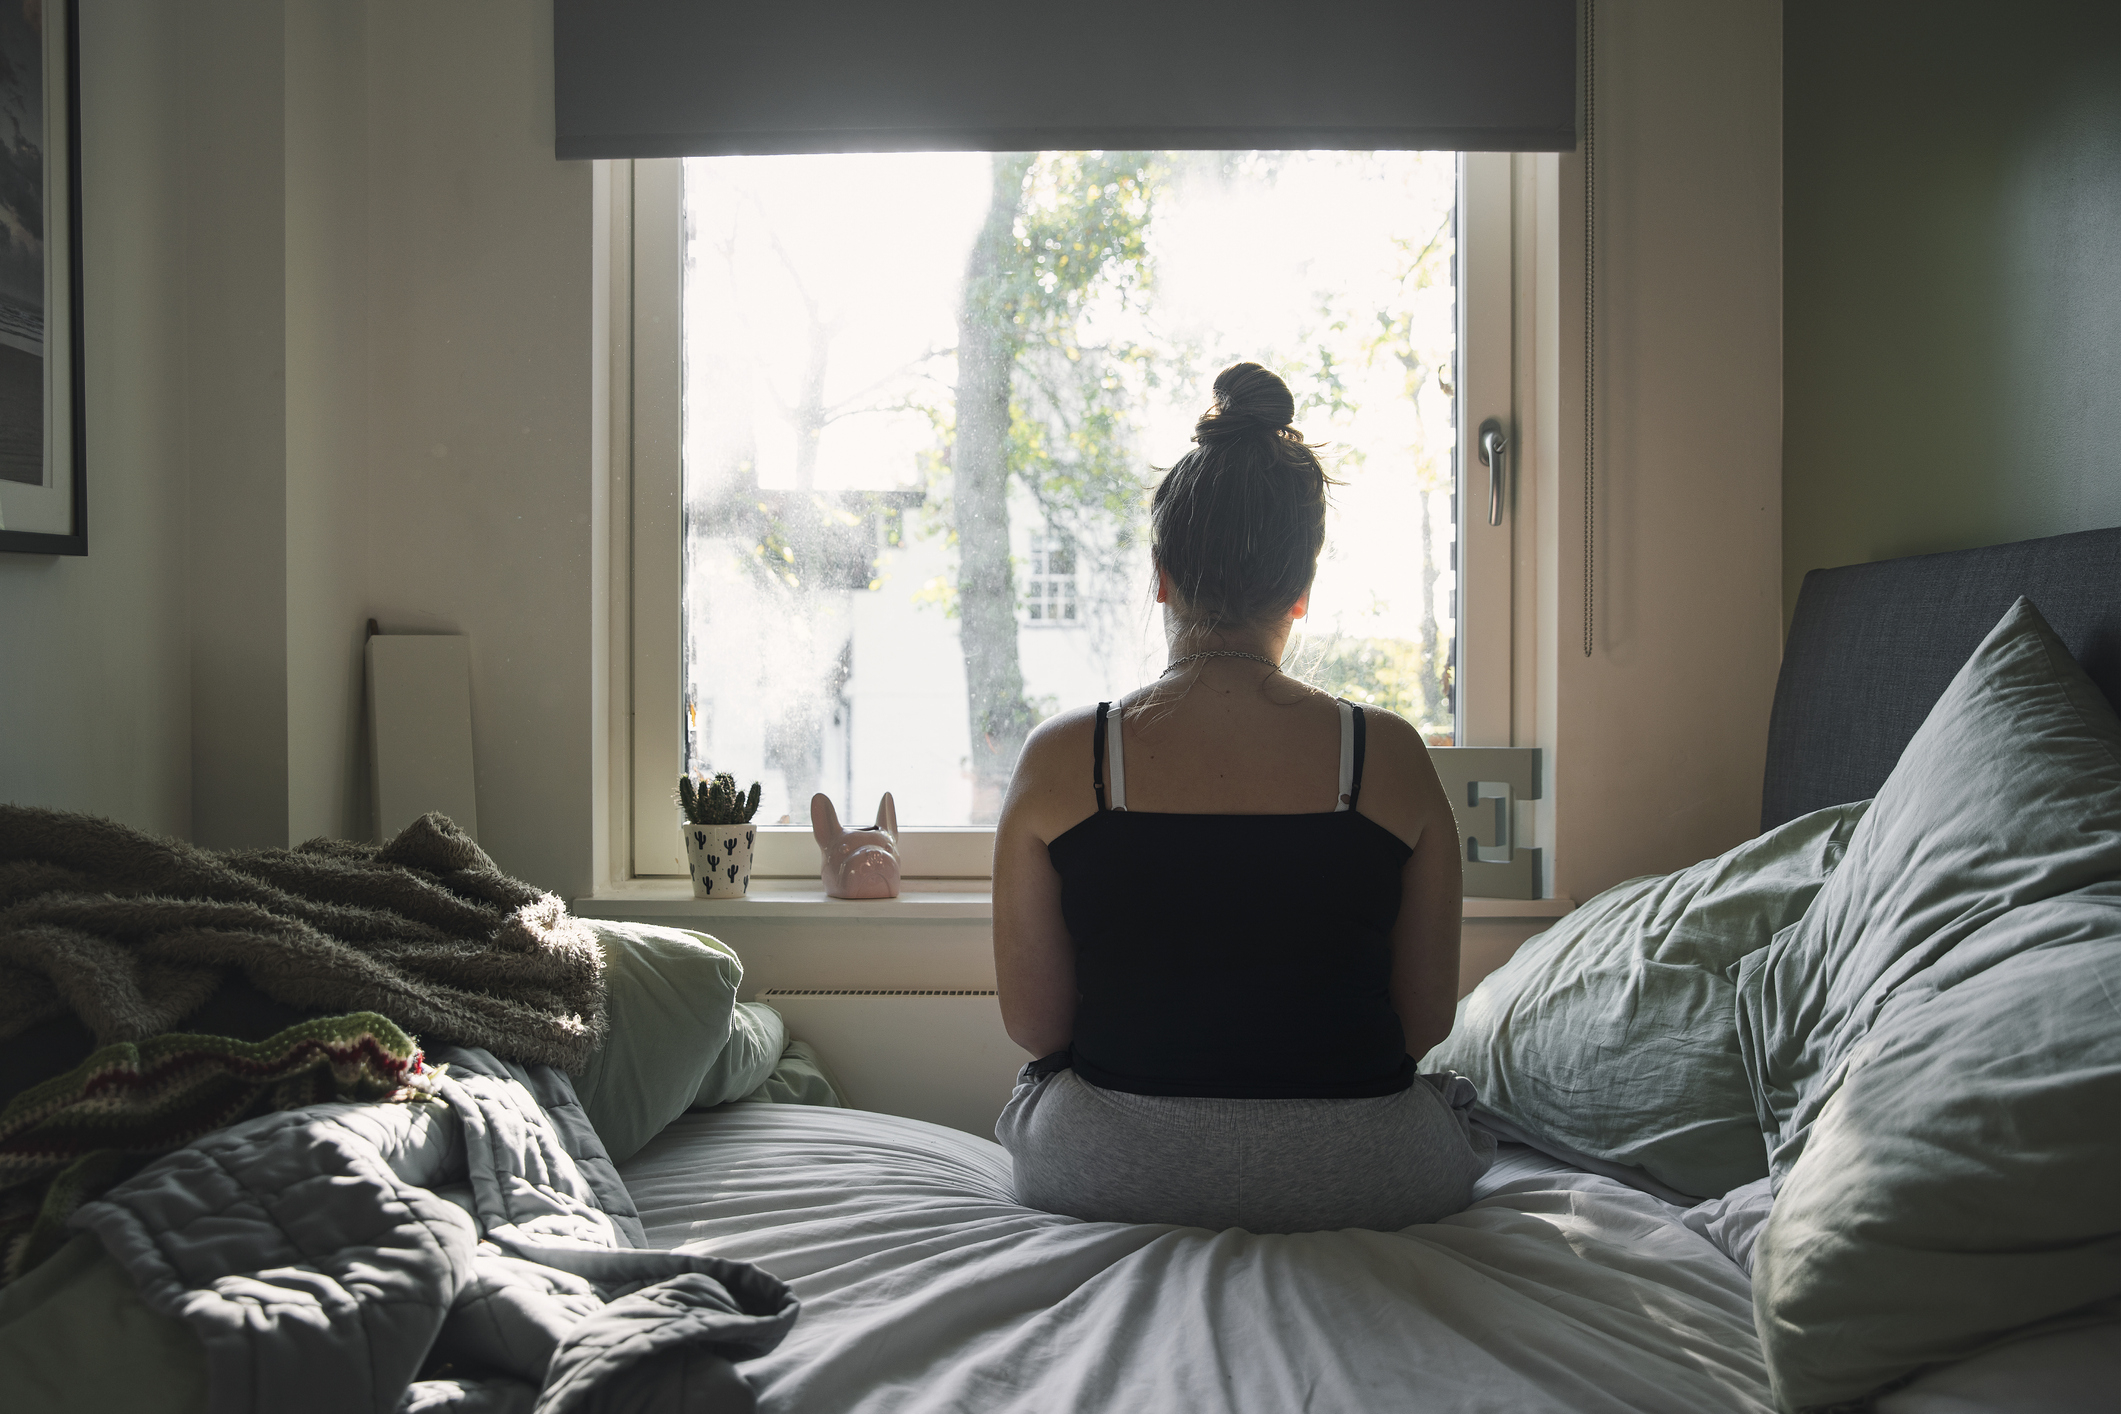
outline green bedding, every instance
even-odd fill
[[[749,1093],[765,1081],[784,1049],[785,1027],[770,1007],[736,1002],[743,966],[732,949],[707,935],[648,925],[599,922],[592,924],[605,954],[609,1023],[606,1041],[574,1079],[578,1097],[615,1163],[622,1163],[672,1120],[696,1104],[714,1104]]]
[[[262,1041],[244,1042],[221,1036],[174,1032],[101,1047],[70,1071],[25,1089],[0,1108],[0,1282],[13,1282],[68,1242],[67,1221],[75,1210],[149,1161],[215,1131],[261,1114],[336,1099],[419,1099],[423,1093],[416,1045],[398,1026],[378,1014],[307,1019]]]
[[[1932,1362],[1969,1355],[2037,1325],[2093,1319],[2121,1292],[2121,886],[2104,884],[2011,911],[1960,943],[1949,958],[1899,988],[1847,1061],[1843,1083],[1812,1125],[1805,1152],[1783,1181],[1756,1256],[1756,1301],[1777,1388],[1791,1407],[1818,1405],[1870,1391]]]
[[[1740,988],[1740,1030],[1778,1183],[1801,1154],[1807,1129],[1836,1089],[1842,1064],[1894,990],[2012,908],[2121,875],[2121,722],[2028,601],[2021,600],[1970,659],[1908,746],[1850,847],[1845,863],[1801,923],[1747,966]]]
[[[1766,1156],[1732,1022],[1734,995],[1728,970],[1801,915],[1839,862],[1868,801],[1805,816],[1713,859],[1669,875],[1629,881],[1601,894],[1519,949],[1513,959],[1460,1002],[1453,1032],[1425,1059],[1424,1068],[1454,1069],[1475,1081],[1484,1109],[1552,1145],[1632,1169],[1681,1194],[1716,1197],[1767,1174]]]
[[[2021,599],[1968,661],[1915,736],[1849,843],[1846,856],[1801,921],[1741,965],[1737,1027],[1777,1187],[1776,1207],[1755,1251],[1755,1313],[1779,1398],[1791,1409],[1864,1398],[1885,1384],[2045,1323],[2082,1319],[2121,1298],[2121,899],[2121,721],[2028,602]]]
[[[766,1079],[754,1091],[741,1097],[743,1102],[763,1102],[831,1107],[844,1107],[844,1101],[814,1049],[806,1042],[795,1040],[788,1043],[780,1059]]]
[[[733,1008],[729,1038],[724,1050],[695,1093],[689,1107],[710,1107],[746,1096],[766,1082],[784,1056],[788,1042],[786,1023],[775,1009],[763,1003],[739,1002]]]
[[[183,1323],[151,1312],[139,1299],[128,1276],[92,1234],[77,1234],[30,1274],[0,1290],[0,1403],[11,1414],[196,1414],[206,1408],[206,1370],[200,1340]],[[837,1106],[842,1103],[813,1051],[801,1041],[786,1044],[762,1082],[741,1098],[745,1101]],[[762,1037],[780,1034],[778,1015],[760,1005],[754,1025],[740,1018],[735,1025]],[[740,1066],[756,1065],[756,1056],[746,1053]]]
[[[77,1234],[39,1267],[0,1291],[0,1385],[9,1414],[196,1414],[206,1408],[205,1356],[197,1336],[180,1321],[150,1311],[138,1298],[129,1276],[90,1233]]]
[[[607,1042],[574,1080],[583,1108],[616,1161],[628,1156],[686,1108],[742,1100],[837,1105],[841,1102],[810,1048],[787,1040],[784,1022],[769,1006],[735,1001],[743,970],[733,951],[708,936],[649,926],[597,923],[605,958],[610,1025]],[[181,1323],[148,1311],[123,1270],[90,1234],[77,1234],[22,1279],[0,1288],[0,1388],[8,1414],[191,1414],[206,1407],[205,1359],[197,1337]]]

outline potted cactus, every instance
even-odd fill
[[[724,772],[710,779],[680,776],[676,798],[681,811],[684,846],[695,899],[744,897],[752,868],[756,828],[751,822],[760,802],[761,784],[754,782],[747,793],[739,792],[733,775]]]

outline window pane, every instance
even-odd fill
[[[1455,153],[1047,152],[688,159],[685,165],[685,578],[687,765],[764,781],[761,822],[807,822],[809,795],[822,789],[862,822],[888,789],[906,826],[991,824],[1026,732],[1061,707],[1111,698],[1154,677],[1167,656],[1148,558],[1146,506],[1157,476],[1186,450],[1216,370],[1244,357],[1277,369],[1296,393],[1299,425],[1340,479],[1318,579],[1288,667],[1327,690],[1403,713],[1439,745],[1455,734]]]

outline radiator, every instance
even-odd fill
[[[1030,1058],[1007,1038],[995,990],[845,989],[766,988],[757,996],[784,1016],[791,1037],[811,1044],[849,1106],[930,1121],[989,1139],[1021,1066]]]

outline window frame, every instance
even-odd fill
[[[609,854],[613,882],[685,878],[671,793],[682,767],[684,734],[683,501],[682,158],[611,160],[599,189],[608,191],[610,343],[610,481],[613,516],[613,724],[609,735],[614,796]],[[1502,490],[1499,524],[1489,524],[1489,470],[1478,461],[1473,431],[1488,416],[1500,418],[1513,448],[1519,445],[1514,389],[1513,182],[1510,153],[1460,154],[1457,238],[1459,328],[1456,684],[1458,745],[1509,746],[1516,698],[1513,587],[1516,456]],[[911,887],[980,889],[992,876],[992,827],[908,827],[901,830],[902,875]],[[752,877],[766,885],[816,879],[821,860],[808,826],[760,827]]]

